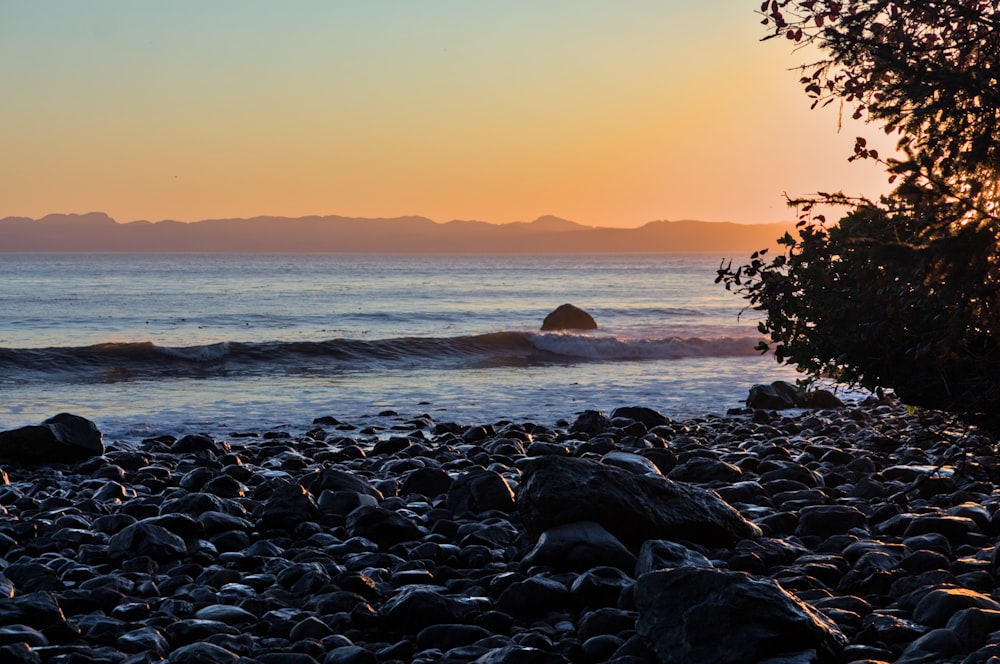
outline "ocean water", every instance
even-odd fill
[[[551,255],[163,254],[6,254],[0,256],[0,430],[38,422],[58,412],[72,412],[95,420],[109,440],[198,431],[214,434],[270,429],[307,430],[314,417],[331,416],[356,424],[377,423],[387,409],[409,417],[427,414],[439,422],[486,423],[503,419],[551,423],[590,408],[607,412],[619,406],[644,405],[676,418],[722,412],[741,405],[752,384],[796,377],[794,371],[757,352],[756,312],[743,310],[745,302],[712,282],[722,256],[665,254]],[[600,328],[594,332],[540,332],[539,327],[547,312],[568,301],[592,313]]]

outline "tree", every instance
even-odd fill
[[[1000,78],[1000,0],[769,0],[760,6],[769,39],[780,36],[820,54],[818,60],[800,66],[802,88],[816,106],[839,102],[853,115],[897,137],[898,156],[882,157],[860,136],[849,159],[874,159],[883,164],[895,189],[879,201],[823,192],[789,201],[799,210],[799,235],[782,237],[783,253],[769,260],[759,251],[743,266],[721,265],[718,278],[766,316],[759,329],[771,338],[759,348],[773,351],[778,361],[795,365],[810,378],[825,377],[870,388],[892,388],[905,403],[951,411],[993,425],[1000,425]],[[833,224],[815,211],[820,204],[846,206],[847,214]]]

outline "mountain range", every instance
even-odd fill
[[[533,221],[502,224],[459,220],[443,223],[417,216],[390,218],[356,218],[337,216],[311,216],[295,218],[264,216],[245,219],[213,219],[188,223],[169,220],[120,223],[100,211],[86,214],[52,214],[39,219],[12,217],[0,218],[0,252],[261,252],[444,253],[520,253],[709,252],[740,254],[775,245],[775,240],[794,228],[792,223],[754,224],[693,221],[655,221],[630,229],[587,226],[553,216],[543,216]]]

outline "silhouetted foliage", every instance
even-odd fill
[[[782,253],[771,260],[758,251],[745,266],[721,265],[718,278],[766,316],[760,328],[772,341],[760,344],[761,351],[773,350],[778,361],[793,364],[811,378],[824,376],[873,389],[892,388],[905,403],[951,411],[994,426],[1000,423],[1000,276],[998,272],[1000,217],[1000,4],[995,0],[773,0],[760,5],[769,37],[784,37],[820,55],[817,61],[801,66],[801,82],[814,107],[836,101],[898,139],[896,157],[883,157],[857,137],[852,159],[874,159],[884,164],[895,189],[880,201],[823,193],[789,201],[799,210],[799,236],[785,235]],[[816,212],[816,205],[846,205],[849,213],[833,225]]]

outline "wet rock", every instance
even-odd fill
[[[278,486],[266,501],[261,511],[260,517],[262,525],[266,528],[278,528],[288,530],[293,530],[304,521],[314,521],[320,513],[312,494],[301,485],[296,483],[287,483]]]
[[[446,651],[463,646],[472,644],[493,635],[490,631],[477,625],[459,624],[438,624],[426,627],[417,634],[416,643],[417,650],[426,650],[432,648]]]
[[[61,413],[43,421],[40,425],[28,426],[6,431],[0,432],[0,457],[26,464],[72,462],[103,455],[105,451],[102,434],[93,422],[79,416],[66,413]]]
[[[392,632],[414,634],[429,626],[463,622],[463,618],[468,618],[469,606],[456,598],[447,596],[429,587],[421,586],[407,586],[385,602],[379,610],[379,623],[383,628]]]
[[[597,522],[632,550],[637,550],[646,539],[687,540],[709,544],[731,544],[740,539],[760,536],[760,529],[748,521],[715,494],[693,486],[664,479],[635,474],[584,459],[553,457],[534,457],[522,460],[518,465],[523,473],[517,497],[519,511],[528,533],[536,537],[549,528],[559,525],[588,520]]]
[[[570,433],[598,434],[607,431],[611,426],[611,421],[601,411],[586,410],[578,415],[578,416],[570,427]]]
[[[565,571],[582,571],[601,565],[616,567],[630,572],[635,566],[636,558],[622,543],[599,524],[591,521],[582,521],[555,526],[543,532],[533,549],[526,554],[522,561],[522,567],[541,565]]]
[[[591,315],[585,311],[571,304],[567,303],[559,306],[545,317],[541,327],[541,331],[550,331],[572,329],[579,329],[588,330],[597,329],[597,324]]]
[[[539,617],[550,611],[561,611],[572,605],[573,599],[565,584],[557,580],[543,576],[535,576],[513,583],[505,589],[497,599],[497,608],[514,616],[520,616],[532,618]]]
[[[648,540],[641,546],[635,569],[636,578],[648,572],[689,566],[696,567],[713,568],[711,561],[705,556],[678,543],[662,540]]]
[[[169,664],[234,664],[240,659],[239,655],[219,646],[209,643],[193,643],[173,650],[168,659]]]
[[[772,581],[743,574],[692,567],[681,567],[672,570],[645,574],[637,580],[634,592],[639,615],[635,629],[664,664],[695,662],[747,662],[811,652],[821,657],[833,657],[848,641],[829,619],[785,591]],[[719,626],[724,624],[726,639],[719,639]]]
[[[799,512],[796,533],[801,536],[808,536],[829,537],[834,535],[846,533],[853,529],[862,529],[866,527],[867,521],[866,515],[860,510],[854,507],[846,505],[818,505],[803,507]]]
[[[934,588],[925,593],[913,611],[913,619],[919,623],[932,627],[944,627],[951,617],[963,609],[973,608],[994,611],[1000,611],[1000,603],[989,596],[963,588],[954,587],[950,588]]]
[[[505,478],[495,471],[483,470],[474,470],[463,474],[456,479],[448,490],[447,507],[453,514],[474,513],[481,513],[493,510],[512,512],[515,505],[513,491]]]
[[[108,557],[115,561],[121,561],[138,556],[147,556],[153,560],[161,562],[178,559],[186,555],[187,551],[187,544],[179,536],[156,524],[140,521],[124,528],[110,539],[107,549]]]
[[[420,539],[425,532],[418,525],[406,517],[391,510],[379,507],[363,506],[357,508],[348,515],[346,525],[348,533],[353,537],[362,537],[372,541],[384,547],[388,547],[398,543]]]
[[[963,652],[962,646],[956,634],[951,629],[939,628],[927,633],[908,645],[899,658],[895,660],[895,664],[932,664],[946,661],[949,657]]]
[[[651,408],[634,406],[632,407],[619,407],[612,411],[611,416],[612,419],[624,418],[640,422],[650,429],[654,427],[669,424],[670,420],[661,413]]]

